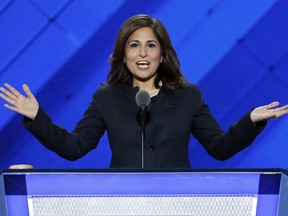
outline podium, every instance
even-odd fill
[[[110,169],[100,170],[2,170],[0,181],[1,192],[0,203],[0,214],[4,216],[66,216],[131,215],[136,216],[167,215],[228,216],[253,216],[288,215],[288,188],[287,171],[279,169],[265,170],[169,170],[116,170]]]

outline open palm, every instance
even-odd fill
[[[8,104],[4,104],[5,107],[16,112],[25,116],[33,120],[35,118],[39,108],[39,104],[27,85],[25,84],[22,86],[24,91],[27,95],[28,96],[25,96],[20,93],[13,87],[7,83],[3,85],[7,88],[1,87],[0,86],[0,91],[3,93],[0,93],[0,97],[5,100]]]
[[[276,101],[271,103],[270,104],[258,107],[253,110],[250,115],[251,119],[254,123],[265,120],[274,119],[272,118],[277,118],[284,115],[288,113],[288,105],[282,106],[283,107],[278,107],[280,102]]]

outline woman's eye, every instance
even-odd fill
[[[134,48],[138,47],[138,44],[137,43],[133,43],[129,45],[131,46],[129,47]]]
[[[148,44],[149,49],[150,48],[153,48],[157,46],[154,44]]]

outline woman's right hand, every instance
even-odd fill
[[[21,94],[13,87],[7,83],[3,85],[7,88],[1,87],[0,86],[0,91],[3,93],[0,93],[0,97],[5,100],[9,104],[4,104],[5,107],[11,110],[23,115],[32,120],[34,120],[37,114],[39,108],[39,104],[27,85],[25,84],[22,85],[24,91],[27,95],[27,97]]]

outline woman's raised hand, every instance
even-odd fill
[[[272,119],[277,118],[282,116],[288,113],[288,105],[286,105],[279,107],[279,103],[278,100],[267,105],[261,106],[256,108],[250,113],[250,117],[253,123],[258,123],[256,122]]]
[[[25,116],[31,119],[32,120],[34,120],[37,114],[39,108],[39,104],[27,85],[23,83],[23,89],[27,96],[25,96],[21,94],[13,87],[7,83],[4,84],[5,88],[0,86],[0,97],[5,100],[8,104],[4,104],[5,107],[9,109]]]

